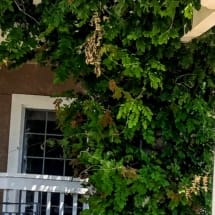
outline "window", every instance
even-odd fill
[[[70,164],[69,166],[70,160],[65,157],[62,147],[58,143],[62,137],[62,133],[58,128],[56,122],[56,116],[54,111],[30,109],[25,109],[25,116],[23,144],[22,165],[22,173],[43,174],[65,176],[72,176],[72,169]]]
[[[56,117],[54,109],[54,104],[55,98],[44,96],[26,95],[14,94],[12,97],[11,111],[10,132],[9,140],[8,163],[8,173],[17,173],[44,174],[62,176],[70,176],[73,174],[71,166],[69,164],[70,160],[65,158],[62,148],[56,142],[62,138],[62,135],[56,124]],[[80,196],[76,195],[58,193],[52,193],[28,191],[20,191],[12,190],[4,196],[4,202],[8,202],[15,203],[15,205],[9,208],[13,211],[25,211],[26,214],[30,214],[35,211],[42,215],[48,214],[59,215],[60,205],[64,205],[64,214],[66,215],[73,214],[72,210],[77,215],[83,208],[83,204],[78,200]],[[50,207],[49,212],[47,212],[47,202],[50,202]]]
[[[54,164],[52,159],[59,160],[58,166],[61,160],[62,163],[63,171],[61,175],[70,175],[69,170],[67,170],[68,162],[63,157],[62,151],[59,147],[55,150],[48,144],[47,140],[51,139],[55,141],[61,138],[61,135],[59,131],[56,127],[55,121],[54,104],[55,99],[48,96],[29,95],[17,94],[13,94],[12,97],[11,109],[10,130],[9,140],[8,157],[8,161],[7,172],[12,173],[27,172],[31,173],[48,174],[50,170],[46,164],[50,163]],[[39,165],[34,165],[36,160],[43,165],[39,171]],[[52,174],[58,174],[56,170],[56,172]]]

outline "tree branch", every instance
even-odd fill
[[[14,2],[19,10],[21,12],[25,15],[32,19],[34,21],[39,25],[40,24],[34,17],[29,14],[23,9],[20,7],[19,3],[15,0],[14,1]],[[23,8],[24,8],[24,7],[23,6]]]

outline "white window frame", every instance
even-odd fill
[[[72,188],[73,189],[77,187],[78,193],[86,193],[87,189],[81,187],[79,178],[77,181],[78,185],[75,187],[71,181],[71,177],[57,176],[40,175],[26,174],[25,175],[21,174],[22,157],[23,145],[25,114],[25,110],[28,108],[32,109],[45,110],[49,111],[55,110],[55,106],[54,101],[58,98],[62,100],[61,106],[66,104],[70,104],[76,99],[67,99],[60,97],[54,97],[38,95],[12,94],[11,106],[10,129],[9,135],[8,156],[7,170],[6,177],[11,177],[12,179],[15,177],[22,177],[33,180],[30,183],[30,189],[25,182],[23,186],[24,180],[18,181],[18,180],[10,182],[7,178],[5,184],[10,188],[4,191],[4,197],[3,195],[4,202],[18,202],[20,196],[19,188],[25,193],[26,190],[30,190],[35,191],[35,185],[34,181],[37,180],[37,184],[41,184],[41,186],[38,186],[36,191],[40,191],[39,188],[41,188],[43,192],[45,186],[45,189],[50,188],[49,193],[58,191],[55,183],[52,188],[52,181],[48,181],[46,187],[44,180],[40,181],[43,178],[51,180],[51,179],[58,180],[61,186],[59,186],[61,197],[62,202],[64,201],[63,197],[64,193],[68,192],[68,186],[62,184],[64,180],[69,180]],[[18,206],[14,205],[3,205],[3,211],[16,211]],[[23,195],[21,197],[21,202],[25,202],[27,196]],[[61,203],[61,208],[60,206],[59,211],[63,212],[62,205],[64,203]],[[20,185],[15,186],[17,182],[23,183]],[[85,203],[82,208],[86,208],[88,207]],[[79,196],[74,192],[74,198]],[[76,206],[78,202],[73,201]],[[51,213],[49,210],[47,214]],[[12,187],[15,189],[10,189]],[[76,208],[72,209],[75,210]]]
[[[21,164],[23,145],[23,138],[24,124],[25,112],[26,108],[38,109],[51,110],[55,110],[55,107],[54,102],[56,99],[55,97],[36,95],[14,94],[12,94],[11,108],[10,125],[9,140],[8,153],[7,172],[10,173],[21,173]],[[72,102],[66,101],[63,97],[63,104],[67,104]]]

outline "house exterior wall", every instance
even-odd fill
[[[26,64],[21,67],[17,69],[12,70],[8,70],[5,68],[0,69],[0,120],[1,118],[0,127],[0,172],[6,172],[7,166],[8,145],[9,139],[10,116],[11,108],[11,100],[12,94],[23,94],[52,96],[53,95],[59,94],[63,91],[73,89],[78,91],[82,90],[79,84],[75,84],[75,82],[71,79],[61,84],[57,85],[53,85],[53,73],[47,68],[42,67],[37,64]]]
[[[0,68],[0,172],[6,172],[7,170],[8,149],[9,141],[10,118],[11,110],[11,106],[12,94],[42,95],[47,96],[52,96],[57,95],[64,91],[72,89],[76,91],[82,91],[80,84],[76,84],[72,79],[70,79],[63,83],[56,85],[53,84],[54,73],[48,68],[46,68],[33,63],[29,63],[24,65],[17,69],[9,70],[6,68]],[[1,190],[0,193],[0,211],[3,209],[1,203],[3,198]]]

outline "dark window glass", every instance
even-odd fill
[[[78,195],[78,214],[80,214],[83,208],[83,203],[79,200],[81,200],[83,196],[82,195]]]
[[[63,158],[63,150],[61,146],[60,146],[58,141],[63,137],[53,136],[47,136],[46,146],[45,155],[46,157],[59,158]]]
[[[56,114],[54,111],[40,110],[26,109],[25,120],[24,136],[23,153],[22,168],[22,172],[29,173],[39,174],[60,175],[72,176],[72,168],[69,164],[69,162],[65,159],[62,147],[59,145],[59,141],[62,137],[62,133],[60,131],[57,127],[56,120]]]
[[[42,172],[43,166],[43,159],[33,158],[27,158],[27,166],[26,173],[39,174],[43,173]]]
[[[33,203],[34,201],[34,192],[30,191],[27,191],[26,194],[26,202],[29,203]]]
[[[64,165],[64,161],[62,160],[46,159],[45,160],[45,169],[44,174],[53,175],[64,175],[63,173]]]
[[[45,136],[43,135],[27,134],[25,136],[25,143],[27,150],[27,156],[36,156],[43,157],[44,149],[45,151]]]
[[[41,213],[39,214],[44,215],[46,215],[46,211],[47,201],[47,193],[46,192],[42,192],[41,195],[40,201],[39,201],[41,205],[40,204],[41,208],[40,206],[40,211]]]
[[[41,133],[45,133],[45,123],[46,113],[43,111],[33,110],[27,109],[26,112],[26,119],[25,132],[32,132]]]
[[[65,164],[65,176],[69,176],[73,175],[73,169],[71,163],[70,159],[69,161],[68,159]]]
[[[61,134],[60,128],[59,130],[57,123],[56,122],[56,116],[55,112],[48,112],[47,125],[47,133],[50,134]]]
[[[56,215],[58,215],[59,211],[59,207],[60,197],[59,199],[60,195],[59,193],[52,193],[51,196],[51,214]]]
[[[64,215],[71,215],[72,209],[73,199],[71,194],[65,194],[64,203]]]
[[[46,192],[42,192],[41,199],[42,199],[41,202],[43,205],[46,205],[47,201],[47,193]]]

